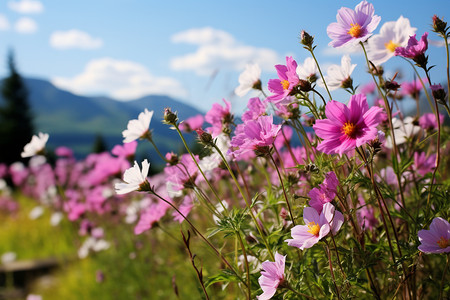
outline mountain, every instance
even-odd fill
[[[150,95],[132,101],[122,102],[106,97],[91,97],[79,96],[63,90],[59,89],[49,82],[45,80],[30,78],[23,78],[29,92],[29,102],[32,108],[36,131],[49,133],[50,137],[48,145],[51,149],[60,146],[66,146],[74,150],[77,157],[82,158],[91,151],[96,136],[100,134],[110,149],[117,144],[122,144],[122,133],[130,119],[137,119],[138,115],[146,108],[155,112],[150,125],[153,133],[153,139],[163,153],[182,149],[182,145],[177,133],[161,122],[164,108],[169,107],[178,113],[180,120],[193,116],[202,112],[193,107],[166,96],[160,95]],[[138,148],[144,157],[146,151],[151,151],[151,157],[157,157],[151,147],[141,145],[145,142],[141,142]],[[192,141],[193,137],[189,135],[188,139]],[[0,103],[4,101],[0,97]]]

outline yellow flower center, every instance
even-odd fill
[[[448,247],[450,244],[450,240],[445,238],[441,236],[440,240],[438,242],[437,240],[437,245],[438,243],[439,247],[443,249]]]
[[[342,132],[349,137],[354,138],[356,138],[355,137],[357,130],[357,126],[349,121],[345,123],[342,128]]]
[[[348,34],[355,38],[359,37],[361,34],[361,27],[358,23],[352,24],[354,23],[350,23],[351,27],[349,31],[348,30]]]
[[[288,89],[290,84],[289,81],[285,80],[283,80],[282,79],[281,84],[284,90],[287,90]]]
[[[395,50],[399,45],[395,43],[391,40],[387,43],[385,43],[385,47],[388,51],[392,52],[396,51]]]
[[[320,227],[317,223],[313,222],[309,222],[307,225],[309,229],[308,232],[316,236],[318,236],[320,231]]]

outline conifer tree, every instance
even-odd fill
[[[3,100],[0,105],[0,161],[9,165],[14,162],[24,160],[20,157],[23,148],[31,139],[34,131],[32,115],[28,100],[28,91],[21,77],[16,69],[13,52],[11,50],[8,55],[8,60],[9,76],[3,80],[1,90]]]

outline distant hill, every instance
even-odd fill
[[[180,150],[182,145],[177,133],[161,122],[164,108],[169,107],[178,112],[180,120],[202,113],[194,107],[187,105],[167,96],[157,95],[152,95],[126,102],[122,102],[106,97],[89,97],[79,96],[63,90],[59,89],[46,80],[27,78],[23,78],[29,92],[29,100],[34,116],[36,131],[42,131],[50,134],[49,147],[66,146],[74,150],[77,157],[85,157],[92,149],[95,137],[101,135],[110,149],[117,144],[122,144],[122,133],[130,119],[136,119],[144,109],[154,110],[154,115],[150,126],[153,131],[154,140],[163,152]],[[146,151],[151,151],[151,158],[156,157],[151,147],[143,146],[141,142],[139,149],[141,154],[147,157]],[[0,94],[0,103],[3,101]],[[187,139],[192,140],[192,136]]]

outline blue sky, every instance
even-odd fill
[[[315,36],[317,58],[324,69],[331,64],[339,64],[343,52],[328,47],[329,39],[326,33],[327,24],[336,21],[337,10],[343,6],[354,8],[360,1],[336,1],[329,0],[303,1],[205,1],[83,0],[72,1],[28,0],[4,0],[0,5],[0,76],[6,76],[6,57],[9,48],[14,50],[18,68],[23,76],[47,79],[60,87],[82,95],[104,95],[123,100],[132,99],[148,94],[166,94],[207,111],[213,103],[225,98],[231,101],[236,112],[241,112],[250,96],[241,98],[234,95],[233,90],[238,84],[238,77],[247,62],[258,61],[263,69],[263,83],[276,76],[274,64],[285,64],[285,55],[291,55],[300,63],[309,55],[298,43],[299,32],[303,29]],[[418,37],[425,31],[430,32],[430,39],[439,40],[430,30],[431,18],[436,13],[447,21],[450,11],[450,1],[414,1],[399,0],[395,1],[373,1],[375,13],[383,18],[375,34],[384,22],[397,20],[400,15],[410,19],[412,26],[417,28]],[[433,79],[440,82],[444,77],[445,47],[430,46],[430,62],[439,66],[432,70]],[[351,53],[352,62],[358,65],[353,75],[356,84],[361,84],[369,80],[365,70],[365,63],[360,53]],[[386,69],[401,68],[408,79],[412,77],[410,68],[401,58],[393,58],[385,64]],[[345,102],[346,95],[338,92],[332,95]]]

